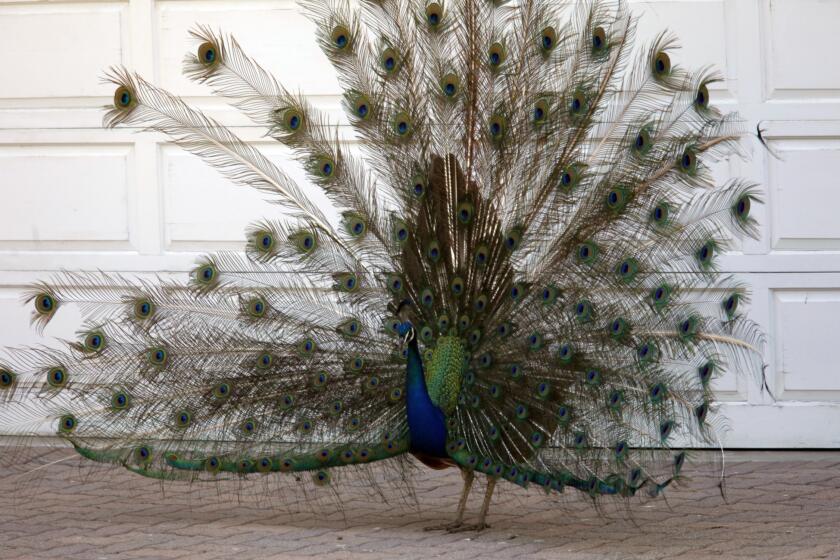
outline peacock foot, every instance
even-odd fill
[[[455,532],[459,528],[463,526],[463,522],[459,521],[454,521],[456,522],[447,523],[425,527],[423,531],[438,531]]]
[[[462,524],[458,526],[453,528],[447,529],[447,532],[451,533],[455,533],[472,531],[479,532],[490,528],[489,524],[484,522],[480,522],[475,524],[467,525]]]

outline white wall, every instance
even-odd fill
[[[186,31],[194,22],[207,23],[235,33],[245,48],[287,85],[312,95],[316,105],[338,112],[338,84],[311,36],[311,27],[298,13],[291,0],[172,0],[78,1],[0,0],[0,50],[4,62],[0,77],[0,340],[4,346],[39,341],[28,328],[28,310],[18,305],[20,287],[58,268],[133,271],[187,271],[200,251],[242,247],[244,226],[249,220],[276,211],[257,194],[228,185],[211,170],[152,135],[137,135],[128,130],[102,131],[100,107],[109,102],[112,90],[97,80],[108,65],[123,63],[229,123],[248,123],[180,75],[182,53],[191,46]],[[768,381],[778,401],[761,393],[753,380],[727,376],[717,386],[733,429],[725,441],[734,446],[840,447],[840,367],[837,363],[837,319],[840,315],[840,208],[840,64],[836,57],[836,30],[840,24],[840,0],[655,0],[632,2],[642,18],[638,37],[649,38],[666,26],[680,35],[684,49],[674,57],[691,68],[713,62],[727,78],[713,90],[714,102],[726,109],[738,109],[749,123],[762,122],[767,141],[784,159],[778,162],[753,146],[751,162],[732,162],[720,170],[721,175],[741,174],[764,184],[766,206],[755,211],[762,223],[762,240],[743,244],[742,253],[724,258],[723,269],[738,273],[753,286],[752,316],[763,325],[768,336]],[[65,312],[46,334],[72,336],[77,315]],[[248,139],[259,140],[260,130],[246,126],[236,130]],[[282,147],[261,143],[273,158],[284,160]]]

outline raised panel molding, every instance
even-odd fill
[[[98,244],[111,242],[112,248],[127,248],[130,236],[129,225],[129,184],[130,162],[133,151],[132,145],[0,145],[0,188],[3,192],[4,219],[0,221],[0,249],[53,249],[59,247],[66,250],[93,248]]]
[[[272,195],[247,186],[235,184],[203,161],[173,145],[162,145],[160,149],[167,251],[242,250],[246,242],[246,230],[249,225],[264,219],[277,219],[285,214],[281,208],[271,203]],[[328,219],[337,224],[340,218],[322,191],[311,184],[304,169],[287,148],[274,141],[250,142],[303,190],[325,213]],[[358,154],[358,146],[344,143],[343,148],[349,153]]]
[[[840,289],[817,289],[801,290],[791,289],[787,290],[773,290],[772,305],[773,329],[772,338],[775,342],[775,376],[776,398],[781,401],[799,400],[804,401],[840,401],[840,379],[837,352],[838,331],[837,318],[840,314]]]
[[[770,145],[781,159],[769,158],[767,175],[769,196],[768,205],[769,228],[771,235],[771,246],[773,250],[797,250],[801,251],[840,250],[840,224],[836,209],[840,207],[840,197],[836,169],[840,168],[840,137],[818,138],[781,138],[771,140]]]
[[[3,78],[0,82],[0,100],[15,99],[78,97],[111,95],[111,87],[99,82],[104,69],[113,65],[127,62],[125,38],[128,34],[127,1],[121,2],[105,2],[0,4],[0,48],[4,63]]]
[[[840,2],[821,0],[761,0],[761,14],[760,19],[764,44],[765,98],[769,100],[787,102],[825,100],[840,101],[840,65],[835,63],[833,54],[836,49],[837,26],[840,21]]]

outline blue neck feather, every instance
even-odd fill
[[[428,393],[424,375],[422,361],[418,348],[416,340],[409,342],[406,382],[406,398],[407,412],[411,443],[410,447],[411,451],[442,458],[447,456],[445,447],[447,434],[444,414],[432,401]]]

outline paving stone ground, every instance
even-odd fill
[[[627,506],[605,501],[598,509],[581,496],[548,496],[539,489],[522,490],[502,482],[491,509],[491,528],[481,533],[426,532],[422,528],[452,519],[461,481],[458,472],[417,469],[413,478],[415,498],[385,491],[389,501],[365,491],[362,480],[345,486],[341,508],[330,498],[258,481],[202,484],[162,483],[112,468],[87,469],[68,450],[34,449],[16,458],[16,472],[0,476],[0,559],[241,559],[307,558],[340,559],[443,558],[568,559],[572,560],[685,558],[690,559],[840,559],[840,453],[795,453],[789,452],[731,453],[727,455],[726,503],[721,497],[711,463],[693,464],[694,476],[688,484],[668,491],[667,499],[634,500]],[[478,509],[484,488],[475,489],[468,505],[473,513]]]

